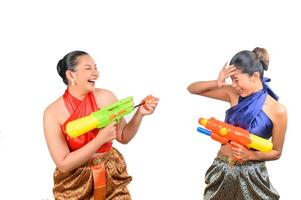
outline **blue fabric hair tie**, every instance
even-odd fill
[[[270,78],[264,77],[263,77],[262,81],[263,85],[263,88],[264,86],[267,90],[268,94],[274,98],[276,100],[280,99],[279,98],[278,95],[275,94],[268,84],[268,82],[272,81],[271,80]]]

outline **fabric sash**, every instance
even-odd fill
[[[95,98],[93,92],[88,93],[84,99],[80,100],[71,95],[68,89],[64,92],[63,98],[66,106],[70,114],[70,116],[65,122],[62,127],[63,132],[69,147],[70,151],[74,151],[80,148],[85,145],[93,139],[98,133],[98,129],[91,130],[91,131],[84,134],[75,138],[72,138],[66,134],[66,124],[70,121],[86,116],[93,112],[98,110],[98,109]],[[112,148],[112,141],[101,146],[101,147],[96,151],[100,153],[107,152]]]
[[[252,122],[256,119],[258,115],[262,110],[263,104],[265,103],[266,97],[268,94],[276,100],[280,99],[279,98],[271,89],[267,83],[271,80],[268,78],[263,78],[262,82],[263,84],[263,89],[246,97],[240,97],[239,99],[239,103],[226,111],[226,116],[225,121],[235,126],[238,126],[247,130],[251,132],[252,128]]]

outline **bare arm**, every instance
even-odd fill
[[[252,160],[259,160],[263,161],[276,160],[280,158],[281,156],[283,146],[284,142],[287,125],[287,114],[286,109],[282,106],[281,106],[276,110],[275,114],[275,118],[273,122],[273,126],[272,137],[273,148],[272,151],[268,152],[262,152],[258,151],[250,150],[242,146],[237,144],[233,147],[232,146],[232,151],[235,156],[243,161]]]
[[[134,137],[136,134],[139,128],[143,118],[145,115],[149,115],[153,113],[156,107],[159,100],[160,99],[155,98],[152,102],[146,104],[139,107],[134,115],[130,121],[127,124],[123,118],[123,120],[119,125],[117,129],[117,139],[120,143],[125,144],[129,143]]]
[[[98,134],[94,139],[87,144],[81,148],[75,151],[71,152],[70,151],[63,135],[61,129],[59,122],[55,116],[56,111],[53,109],[47,109],[44,114],[43,122],[44,124],[44,132],[49,151],[58,169],[63,172],[68,172],[73,170],[77,168],[83,164],[88,161],[101,145],[109,141],[113,140],[116,136],[116,127],[111,125],[105,128],[100,130],[103,134]]]
[[[154,100],[146,105],[142,106],[139,107],[136,112],[132,118],[128,123],[122,118],[117,126],[117,133],[116,131],[117,136],[116,138],[120,143],[125,144],[126,144],[133,139],[139,128],[143,118],[145,115],[149,115],[153,113],[156,107],[159,100],[160,99],[156,98]],[[109,90],[101,89],[97,89],[96,92],[97,97],[103,101],[98,101],[98,103],[101,107],[106,106],[118,101],[117,97],[110,91]]]
[[[217,80],[205,81],[201,81],[195,82],[189,85],[187,88],[190,93],[199,95],[224,101],[229,102],[233,101],[232,98],[235,94],[235,92],[231,86],[227,85],[226,86],[225,80],[233,74],[234,74],[235,67],[231,66],[227,69],[227,63],[226,63],[223,68],[220,72]]]
[[[282,106],[280,106],[277,110],[275,115],[275,119],[273,123],[272,140],[273,145],[273,149],[271,152],[265,153],[254,151],[253,160],[276,160],[280,158],[281,156],[283,146],[285,138],[285,136],[287,125],[287,114],[286,109]]]
[[[224,101],[229,102],[231,101],[230,94],[230,90],[229,86],[223,86],[219,88],[217,82],[217,80],[214,80],[210,81],[201,81],[195,82],[189,85],[188,88],[187,88],[190,93],[193,94],[199,95],[211,98]]]

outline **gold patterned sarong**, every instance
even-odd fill
[[[204,200],[278,200],[280,196],[270,182],[266,166],[264,161],[247,161],[243,163],[237,162],[233,160],[222,154],[218,154],[213,163],[207,171],[206,173],[205,182],[207,185],[204,192]]]
[[[133,179],[129,176],[126,170],[126,164],[122,155],[115,148],[111,148],[113,149],[103,157],[93,159],[80,167],[70,172],[62,173],[56,168],[54,175],[54,186],[53,190],[54,196],[56,200],[105,200],[130,200],[131,198],[130,194],[127,188],[127,184]],[[102,174],[106,177],[104,183],[101,178]],[[103,174],[101,169],[105,168],[105,173]],[[96,183],[99,186],[95,187]]]

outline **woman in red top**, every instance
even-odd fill
[[[144,116],[152,114],[154,111],[158,102],[157,98],[152,102],[138,108],[132,119],[128,123],[122,118],[118,124],[113,123],[102,129],[95,129],[87,133],[76,138],[71,138],[66,134],[65,129],[66,123],[75,119],[88,115],[92,112],[118,101],[116,97],[111,91],[105,89],[95,88],[95,81],[98,79],[99,75],[95,62],[86,52],[80,51],[73,51],[64,56],[58,63],[57,70],[67,87],[64,95],[60,97],[46,108],[43,119],[45,136],[49,151],[57,167],[54,173],[54,187],[53,191],[55,199],[121,199],[131,199],[130,195],[127,189],[127,184],[131,181],[131,177],[127,174],[126,165],[122,156],[115,148],[112,148],[112,141],[115,139],[123,144],[127,144],[135,135]]]

